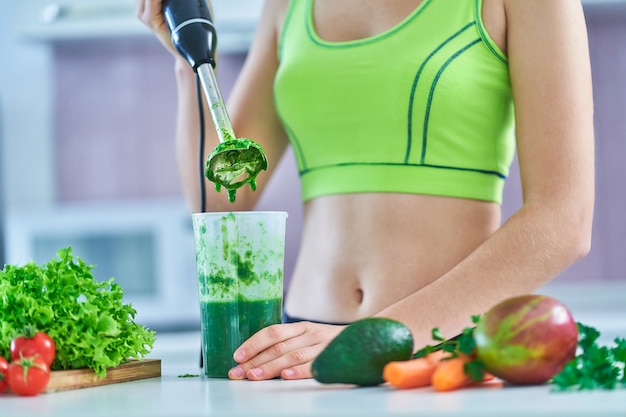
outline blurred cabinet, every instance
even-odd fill
[[[176,201],[149,202],[79,203],[62,205],[52,208],[9,209],[6,214],[7,262],[13,264],[22,265],[32,260],[41,266],[56,257],[57,250],[70,246],[74,256],[93,266],[92,275],[97,282],[112,279],[123,288],[125,303],[131,303],[137,312],[136,320],[156,330],[197,328],[199,324],[198,286],[196,276],[193,237],[189,213],[185,205]]]
[[[594,221],[595,228],[592,252],[588,261],[581,265],[581,269],[586,268],[585,275],[592,280],[600,278],[626,281],[626,113],[626,2],[617,2],[612,6],[586,7],[594,84],[596,141],[596,211]]]

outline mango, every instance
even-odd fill
[[[477,359],[481,361],[488,372],[508,382],[515,384],[539,384],[547,382],[563,368],[565,364],[575,357],[578,344],[578,328],[571,313],[563,303],[549,296],[534,294],[528,294],[507,299],[494,306],[481,317],[474,331]]]

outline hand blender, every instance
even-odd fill
[[[230,202],[234,202],[236,189],[249,183],[252,189],[256,189],[256,177],[260,171],[267,169],[267,158],[261,146],[251,140],[243,138],[236,138],[233,128],[218,86],[214,71],[215,63],[214,54],[217,38],[210,11],[206,0],[163,0],[163,13],[174,45],[178,51],[187,61],[196,73],[202,86],[220,143],[209,155],[206,164],[205,176],[214,183],[217,191],[223,186],[228,192]]]

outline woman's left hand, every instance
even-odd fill
[[[343,330],[345,326],[303,322],[273,325],[260,330],[243,343],[234,353],[234,358],[238,365],[230,370],[228,375],[230,379],[264,380],[279,377],[286,379],[297,379],[312,378],[311,365],[313,361],[331,341],[335,337]]]

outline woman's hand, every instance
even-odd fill
[[[279,377],[286,379],[298,379],[311,378],[311,363],[336,335],[338,335],[346,326],[322,324],[307,322],[272,325],[259,331],[243,343],[234,353],[234,359],[240,364],[229,371],[229,379],[236,379],[264,380]]]
[[[135,0],[135,12],[140,21],[144,23],[156,36],[159,40],[176,58],[180,57],[172,43],[169,31],[163,15],[162,6],[162,0]]]

